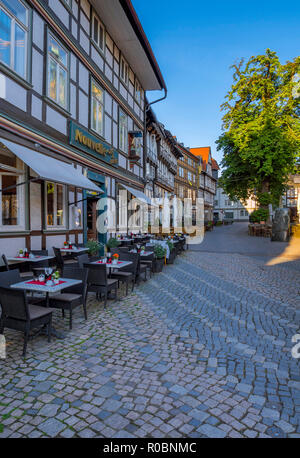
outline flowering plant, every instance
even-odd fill
[[[69,245],[69,242],[65,241],[64,244],[65,247]]]
[[[113,253],[113,258],[116,259],[120,258],[119,257],[119,254],[115,253],[114,255]]]

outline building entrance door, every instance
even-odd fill
[[[97,228],[96,224],[97,220],[97,207],[96,209],[97,204],[97,200],[92,198],[88,198],[87,201],[87,238],[97,240]]]

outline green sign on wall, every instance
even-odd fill
[[[87,131],[83,129],[73,122],[70,122],[70,144],[98,158],[114,166],[118,166],[118,152],[112,147],[108,144],[101,140],[97,137],[91,134]]]

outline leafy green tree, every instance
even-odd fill
[[[297,77],[300,72],[300,57],[296,58],[291,62],[282,65],[275,53],[267,49],[265,54],[251,57],[247,63],[242,60],[232,67],[234,71],[232,86],[226,97],[226,101],[221,107],[225,113],[223,117],[223,133],[216,142],[218,150],[223,150],[223,159],[221,164],[224,170],[219,183],[232,200],[239,199],[243,201],[252,195],[256,195],[261,207],[266,207],[270,203],[277,204],[284,190],[289,174],[294,172],[297,155],[300,151],[300,92]]]

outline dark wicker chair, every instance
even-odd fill
[[[66,289],[60,294],[50,297],[49,303],[50,307],[62,310],[62,314],[64,315],[65,310],[69,310],[69,328],[72,329],[73,310],[81,305],[83,306],[84,316],[87,321],[86,297],[87,279],[87,270],[76,266],[74,267],[70,265],[64,267],[63,272],[63,277],[65,278],[82,280],[81,284],[72,286]]]
[[[27,281],[21,275],[19,270],[18,269],[15,269],[7,271],[3,272],[0,272],[0,286],[3,287],[7,287],[7,289],[10,285],[25,281]],[[44,296],[31,294],[27,296],[28,301],[30,304],[45,305],[45,298]]]
[[[58,248],[53,247],[53,251],[56,259],[56,267],[62,272],[64,268],[65,265],[78,265],[77,261],[72,259],[64,259],[65,257],[61,255],[61,250]]]
[[[32,278],[32,273],[27,271],[20,272],[19,270],[20,277],[21,275],[21,279],[20,281]],[[10,269],[10,267],[7,259],[5,254],[4,253],[1,257],[3,262],[2,265],[3,266],[4,266],[6,271],[9,271]],[[27,267],[28,269],[28,266]]]
[[[147,256],[142,256],[141,254],[141,260],[142,264],[146,265],[150,273],[150,279],[152,276],[153,268],[155,257],[153,252],[152,254]],[[147,251],[153,251],[151,250],[144,250]]]
[[[42,326],[47,328],[48,342],[51,342],[51,337],[52,309],[29,304],[27,298],[25,291],[15,290],[10,288],[0,287],[0,301],[2,308],[2,312],[0,320],[0,334],[3,334],[5,328],[13,329],[24,333],[24,343],[22,356],[26,356],[27,345],[30,331],[33,329]]]
[[[125,267],[120,270],[117,271],[119,272],[114,272],[111,274],[111,278],[115,279],[119,282],[127,284],[126,285],[126,296],[128,293],[128,286],[131,281],[132,283],[132,292],[134,289],[135,281],[136,281],[138,262],[139,257],[138,254],[125,252],[120,252],[120,260],[124,261],[128,261],[132,262],[132,264]]]
[[[86,292],[95,292],[97,298],[101,297],[103,293],[104,297],[104,307],[106,308],[107,303],[108,293],[114,290],[115,292],[115,299],[117,299],[117,295],[118,281],[112,278],[108,278],[107,273],[107,269],[105,264],[92,264],[88,263],[83,266],[88,269],[87,280],[87,288]]]
[[[6,257],[5,254],[2,254],[1,258],[0,256],[0,267],[7,271],[9,270],[9,265]]]
[[[77,258],[78,264],[80,268],[83,268],[85,263],[91,262],[90,261],[89,257],[87,253],[84,254],[80,255],[77,256]]]
[[[49,267],[49,260],[45,260],[41,261],[35,262],[31,264],[33,273],[35,276],[39,274],[40,273],[44,273],[46,267]],[[35,255],[36,256],[48,256],[48,250],[31,250],[31,253]]]

